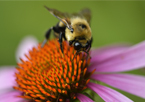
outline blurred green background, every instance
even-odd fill
[[[145,38],[145,1],[0,1],[0,66],[7,65],[16,65],[15,54],[16,49],[22,38],[28,35],[32,35],[36,37],[40,42],[43,41],[45,32],[47,31],[47,29],[54,25],[59,21],[49,13],[44,7],[44,5],[48,6],[48,7],[57,9],[64,12],[77,12],[86,7],[91,9],[92,13],[91,27],[92,29],[93,39],[94,37],[93,47],[98,47],[109,44],[113,43],[124,42],[129,42],[133,44],[135,44],[144,40]],[[120,91],[121,92],[136,102],[144,102],[145,100],[133,95]],[[142,70],[132,71],[132,73],[139,74],[145,74]],[[103,102],[101,98],[97,97],[98,102]]]

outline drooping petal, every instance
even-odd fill
[[[104,86],[97,84],[89,82],[87,85],[87,87],[94,91],[95,92],[106,102],[134,102],[128,98],[120,93],[114,90]]]
[[[81,102],[95,102],[93,100],[86,96],[82,94],[78,93],[77,92],[77,97],[80,101]]]
[[[141,76],[126,74],[94,74],[90,77],[93,79],[101,81],[108,84],[109,85],[110,85],[114,87],[125,91],[138,96],[144,98],[145,98],[145,77]]]
[[[25,56],[26,53],[28,55],[29,50],[33,49],[32,48],[37,46],[38,42],[35,37],[31,36],[28,36],[24,38],[23,39],[19,45],[16,52],[16,58],[17,62],[20,62],[20,58],[21,58],[26,61],[27,59]]]
[[[3,66],[5,67],[0,67],[0,94],[4,92],[12,90],[14,85],[15,85],[15,79],[14,75],[15,71],[16,71],[14,66]]]
[[[4,94],[0,95],[0,102],[24,102],[24,99],[17,97],[18,96],[22,93],[15,91],[11,91],[13,92],[8,92]],[[25,102],[27,102],[26,100]]]
[[[91,52],[92,59],[91,60],[92,64],[93,62],[97,63],[95,62],[99,63],[99,62],[104,60],[108,58],[118,54],[127,49],[128,47],[129,49],[129,45],[125,44],[127,45],[123,44],[125,45],[121,44],[123,45],[119,44],[121,45],[112,45],[100,48],[96,49],[92,49]]]
[[[99,63],[96,63],[98,62],[92,64],[89,69],[88,71],[92,71],[92,70],[96,69],[96,72],[116,72],[127,71],[137,69],[144,67],[145,67],[145,41],[143,42],[142,42],[134,46],[129,48],[121,53],[109,58]]]

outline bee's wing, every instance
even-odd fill
[[[55,9],[48,8],[46,5],[45,7],[51,14],[57,18],[65,25],[67,25],[65,26],[71,30],[70,24],[69,20],[65,20],[70,18],[70,15],[67,13],[63,13]]]
[[[71,30],[72,30],[71,25],[70,27],[71,21],[70,23],[70,18],[74,16],[78,16],[86,19],[89,24],[90,24],[91,16],[91,11],[87,8],[82,10],[78,13],[68,14],[70,13],[64,13],[59,11],[55,9],[48,8],[46,5],[45,7],[51,14],[57,18],[65,25],[66,25],[67,28]]]
[[[69,14],[68,13],[64,13],[59,11],[55,9],[48,8],[47,6],[44,6],[51,14],[61,18],[68,18],[69,16]]]
[[[87,8],[86,8],[82,10],[78,13],[75,13],[71,14],[71,17],[77,16],[83,18],[85,18],[90,25],[91,15],[91,11]]]
[[[90,23],[91,17],[91,13],[90,9],[86,8],[82,10],[78,13],[85,18],[88,22],[89,23]]]

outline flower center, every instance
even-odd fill
[[[17,72],[15,73],[17,85],[13,88],[20,91],[24,93],[18,97],[27,99],[31,101],[40,102],[49,102],[68,101],[72,100],[76,98],[76,93],[80,92],[86,88],[86,84],[90,81],[89,77],[91,73],[88,73],[87,70],[88,64],[89,66],[90,59],[86,60],[86,55],[82,53],[80,53],[73,59],[74,55],[76,52],[73,47],[69,46],[66,42],[63,42],[63,47],[64,53],[61,52],[58,41],[56,40],[49,40],[49,43],[45,44],[45,45],[42,49],[40,44],[38,47],[33,49],[32,51],[29,51],[29,55],[26,55],[26,56],[28,60],[24,62],[21,58],[22,63],[18,63]]]

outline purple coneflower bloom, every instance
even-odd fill
[[[140,97],[145,98],[145,77],[143,76],[128,74],[118,73],[121,72],[128,71],[145,67],[145,42],[142,42],[132,47],[122,46],[110,46],[98,49],[96,49],[92,50],[91,57],[92,57],[86,72],[90,74],[89,78],[95,80],[106,83],[107,84],[114,87],[122,90]],[[10,68],[6,67],[2,67],[0,70],[0,98],[1,102],[29,102],[29,100],[25,100],[25,97],[21,98],[15,96],[20,96],[24,95],[24,92],[19,91],[17,90],[21,90],[22,89],[15,90],[14,91],[13,86],[16,86],[17,84],[15,81],[15,77],[14,75],[16,71],[14,67]],[[85,80],[86,84],[86,87],[92,90],[98,94],[104,101],[109,102],[131,102],[133,101],[120,93],[112,89],[102,85],[91,82],[88,81],[90,80]],[[23,47],[16,53],[22,58],[24,62],[29,59],[24,56],[20,56],[27,52],[21,52],[28,49],[32,48],[27,46],[36,45],[36,40],[29,40],[24,40],[24,44],[19,46]],[[82,102],[93,102],[93,100],[88,97],[79,91],[73,94],[73,98],[77,98],[78,99]],[[25,95],[31,96],[31,95],[27,93],[27,95],[25,92]],[[37,99],[41,101],[42,97],[38,99],[38,96]],[[81,78],[80,77],[75,80],[80,80]],[[85,70],[83,70],[82,73],[85,73]],[[67,86],[67,88],[69,87],[73,88],[71,86]],[[26,45],[25,46],[25,41],[26,41]],[[77,81],[81,82],[82,85],[82,81]],[[59,99],[60,102],[62,97],[61,96],[60,101]],[[82,92],[83,88],[81,88]],[[28,42],[31,41],[33,42]],[[69,79],[68,82],[70,81]]]

